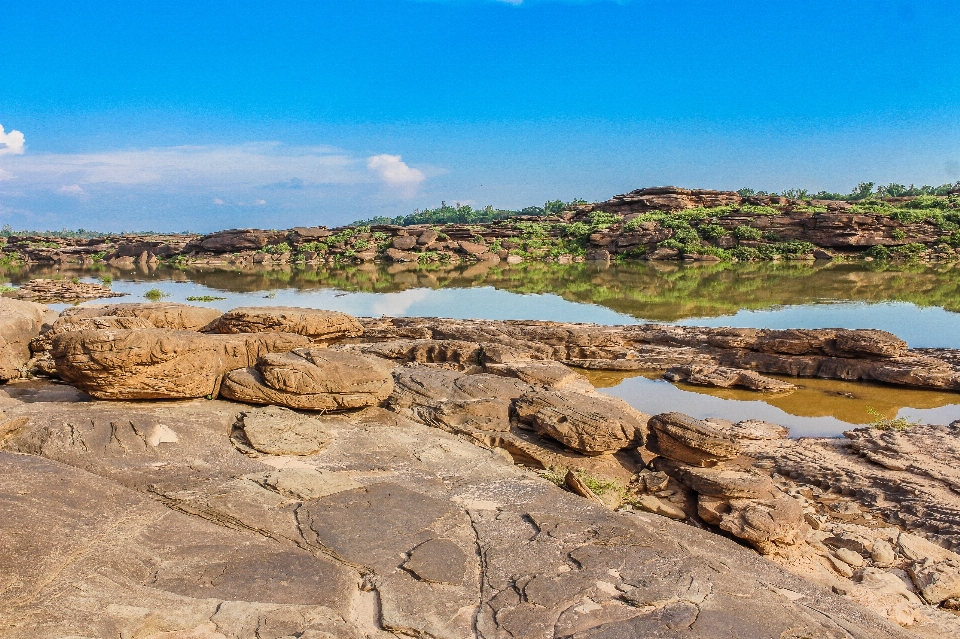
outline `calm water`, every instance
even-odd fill
[[[218,269],[86,270],[48,267],[5,271],[0,280],[17,284],[35,277],[76,277],[93,282],[108,273],[113,277],[112,289],[131,294],[111,302],[138,302],[148,289],[159,289],[172,301],[210,305],[223,310],[246,305],[289,305],[339,310],[359,316],[435,316],[461,318],[532,319],[619,324],[653,321],[691,325],[784,328],[876,328],[893,332],[914,347],[960,347],[960,269],[947,267],[790,263],[775,264],[725,264],[705,266],[647,263],[622,265],[576,264],[477,265],[453,268],[371,264],[343,269],[289,268],[267,271]],[[789,426],[793,435],[834,435],[872,420],[867,407],[884,415],[941,424],[960,418],[960,394],[905,390],[894,387],[800,379],[804,389],[775,399],[751,393],[678,386],[640,376],[621,377],[605,389],[650,414],[674,409],[698,416],[764,419]],[[209,302],[188,302],[187,297],[207,295],[226,298]]]

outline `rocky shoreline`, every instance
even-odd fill
[[[757,421],[698,420],[677,411],[650,416],[596,390],[576,368],[660,371],[673,380],[790,393],[770,372],[960,390],[957,352],[913,351],[888,332],[863,330],[789,331],[410,318],[355,318],[336,312],[280,307],[245,307],[226,312],[174,303],[79,305],[58,314],[32,302],[0,298],[0,464],[0,536],[4,637],[121,636],[178,639],[236,637],[768,637],[927,637],[960,635],[960,483],[960,420],[950,425],[855,429],[841,439],[788,439],[784,427]]]
[[[659,187],[638,190],[594,204],[571,205],[554,216],[519,216],[484,224],[396,225],[360,225],[335,228],[301,227],[285,230],[233,229],[200,236],[188,234],[103,235],[87,239],[46,236],[11,235],[2,246],[2,263],[95,265],[106,264],[122,268],[156,265],[216,265],[273,267],[291,264],[343,264],[379,261],[402,263],[518,262],[541,261],[565,263],[588,260],[729,261],[826,260],[857,259],[956,262],[960,257],[960,195],[881,198],[860,201],[796,200],[775,196],[741,196],[734,192]]]

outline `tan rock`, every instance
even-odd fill
[[[730,500],[730,513],[721,516],[720,528],[746,541],[755,547],[763,554],[774,554],[787,547],[794,546],[803,542],[807,528],[804,521],[802,508],[797,500],[784,494],[775,498],[763,500]]]
[[[243,452],[250,453],[254,451],[270,455],[310,455],[324,448],[331,440],[329,429],[348,427],[348,423],[339,418],[327,418],[322,421],[318,419],[302,415],[286,408],[274,406],[251,409],[241,414],[240,424],[243,432],[242,438],[238,434],[233,437],[234,442]],[[268,480],[277,478],[272,475],[261,482],[267,485]]]
[[[340,410],[375,405],[387,398],[393,390],[394,382],[387,365],[376,359],[350,353],[321,348],[299,348],[288,353],[268,355],[259,360],[256,366],[232,371],[226,375],[221,391],[223,397],[249,403],[272,404],[307,410]]]
[[[46,307],[35,303],[0,297],[0,382],[20,378],[20,369],[31,357],[29,345],[31,340],[38,336],[43,323]]]
[[[520,421],[530,423],[538,434],[549,437],[574,450],[587,454],[600,454],[642,444],[646,430],[648,416],[634,409],[621,399],[612,397],[587,395],[575,392],[542,390],[532,390],[515,401],[515,408]]]
[[[711,364],[692,364],[669,368],[664,374],[664,378],[672,382],[685,382],[691,384],[721,388],[740,387],[761,392],[771,392],[775,393],[791,391],[797,389],[794,384],[761,375],[754,371],[719,366]]]
[[[103,330],[110,329],[119,330],[146,329],[156,328],[153,324],[146,320],[136,317],[116,317],[112,316],[100,317],[63,316],[55,322],[50,330],[35,338],[30,343],[31,352],[37,353],[49,351],[52,345],[53,339],[58,335],[69,332],[77,332],[85,330]]]
[[[232,310],[220,316],[206,327],[204,332],[215,333],[245,333],[282,332],[304,335],[316,341],[359,336],[362,332],[362,327],[353,317],[344,313],[317,309],[286,307],[245,307]]]
[[[85,318],[110,316],[115,317],[136,317],[148,322],[157,328],[194,331],[199,330],[221,315],[217,309],[170,302],[114,304],[104,305],[84,305],[66,309],[61,313],[61,317]]]
[[[955,559],[936,560],[928,557],[912,563],[908,568],[908,573],[924,599],[931,605],[936,605],[947,599],[960,597],[960,562]]]
[[[635,503],[643,510],[681,521],[687,518],[683,510],[672,504],[662,500],[653,495],[642,495],[636,499]]]
[[[708,423],[681,413],[672,412],[658,415],[650,418],[648,426],[651,431],[646,445],[649,450],[666,458],[696,466],[706,467],[715,465],[721,461],[734,458],[740,454],[741,447],[738,441],[728,433]]]
[[[157,329],[134,329],[130,330],[91,330],[62,333],[53,339],[51,353],[61,378],[98,399],[139,399],[194,398],[216,394],[222,377],[227,371],[249,365],[267,353],[284,352],[310,342],[303,336],[280,333],[256,335],[206,335],[194,332]]]
[[[663,458],[657,458],[654,463],[657,469],[665,473],[700,494],[725,499],[760,499],[773,497],[776,490],[771,479],[765,475],[715,467],[711,468],[696,467]]]

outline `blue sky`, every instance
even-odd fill
[[[644,186],[668,184],[707,188],[850,190],[859,180],[938,184],[960,180],[960,3],[953,1],[655,1],[587,2],[482,0],[349,2],[158,2],[6,0],[0,54],[0,220],[17,228],[62,228],[185,230],[343,223],[377,214],[401,215],[445,200],[510,208],[575,197],[596,200]]]

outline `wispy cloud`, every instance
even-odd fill
[[[71,185],[65,185],[60,187],[57,191],[58,193],[67,195],[76,196],[86,196],[87,194],[82,187],[76,184]]]
[[[12,130],[5,134],[4,127],[0,124],[0,155],[24,154],[25,138],[22,132],[16,130]]]

